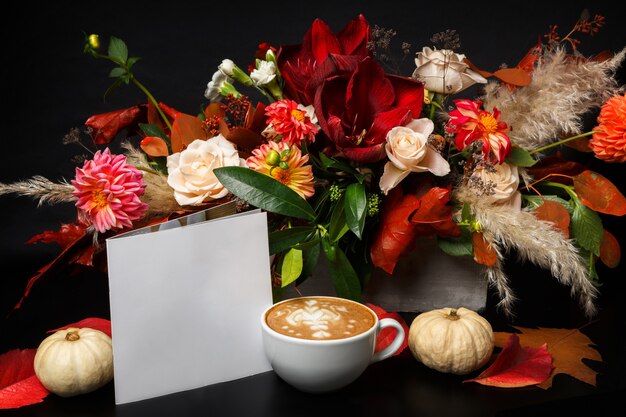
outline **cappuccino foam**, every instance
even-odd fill
[[[346,338],[354,336],[369,330],[375,323],[375,318],[370,310],[365,307],[351,301],[333,298],[315,297],[303,297],[280,303],[269,310],[265,319],[269,327],[281,334],[303,339],[318,340],[329,340]]]

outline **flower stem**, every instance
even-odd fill
[[[570,137],[544,146],[533,150],[528,153],[531,154],[531,155],[551,148],[557,146],[561,145],[568,142],[588,136],[592,135],[593,134],[597,132],[595,131],[590,131],[585,133]]]
[[[134,167],[141,171],[145,171],[144,172],[156,175],[160,175],[160,173],[152,169],[146,167],[140,166],[138,166]]]
[[[163,112],[158,103],[154,97],[145,86],[138,81],[134,76],[130,76],[132,81],[148,98],[153,104],[157,110],[159,114],[171,132],[172,130],[172,126],[167,117]]]

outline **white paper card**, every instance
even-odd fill
[[[149,227],[107,240],[114,367],[115,404],[141,400],[239,378],[271,370],[263,351],[259,321],[261,314],[272,302],[266,213],[258,211],[191,224],[193,219],[182,219],[161,228]]]

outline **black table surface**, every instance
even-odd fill
[[[82,54],[83,31],[118,36],[127,42],[132,55],[144,57],[137,65],[137,76],[164,102],[186,113],[196,112],[206,85],[221,59],[230,58],[246,67],[259,43],[267,41],[277,45],[298,43],[314,18],[321,17],[336,31],[360,12],[372,23],[397,30],[399,40],[411,41],[414,50],[420,49],[434,32],[456,28],[461,36],[463,51],[479,66],[493,71],[502,63],[515,64],[552,23],[565,30],[577,20],[583,7],[607,17],[607,25],[594,38],[584,37],[581,47],[588,55],[605,49],[615,51],[626,45],[622,22],[623,6],[611,1],[570,1],[567,5],[531,0],[520,2],[485,1],[479,5],[466,2],[299,2],[277,1],[243,6],[236,1],[225,4],[180,1],[161,6],[150,2],[67,2],[37,6],[22,1],[5,15],[18,26],[2,25],[4,56],[0,94],[4,102],[3,147],[0,157],[0,182],[13,182],[38,174],[54,180],[73,178],[72,156],[80,151],[61,144],[61,138],[73,127],[80,126],[91,115],[129,106],[144,100],[134,89],[122,89],[103,102],[102,95],[112,80],[106,78],[111,67]],[[442,374],[420,365],[406,349],[402,354],[370,366],[356,382],[335,393],[314,395],[301,393],[280,380],[273,372],[130,404],[115,407],[114,382],[93,393],[71,398],[47,397],[42,403],[14,410],[1,410],[0,415],[33,416],[289,416],[293,415],[436,416],[509,416],[565,414],[584,415],[623,415],[626,390],[626,328],[623,309],[626,298],[621,282],[625,276],[623,262],[616,270],[597,266],[602,284],[598,315],[590,320],[584,317],[567,289],[561,286],[546,272],[517,261],[513,253],[506,267],[519,300],[514,318],[505,317],[496,307],[496,299],[491,289],[484,315],[497,331],[512,331],[511,326],[579,329],[590,338],[602,356],[603,362],[584,361],[599,373],[596,388],[566,375],[556,375],[552,389],[545,390],[535,387],[512,389],[496,388],[461,382],[467,377]],[[93,271],[63,271],[37,284],[20,310],[11,310],[23,293],[28,279],[59,252],[53,245],[27,245],[23,242],[42,231],[55,229],[75,218],[75,208],[39,206],[24,198],[0,196],[0,354],[10,349],[36,348],[48,330],[89,317],[109,317],[107,274]],[[594,161],[591,168],[606,175],[625,191],[623,165],[606,166]],[[604,224],[622,243],[626,241],[623,219],[603,215]],[[409,325],[415,313],[402,313]]]

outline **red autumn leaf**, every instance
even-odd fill
[[[485,238],[481,232],[472,232],[472,239],[474,255],[474,260],[478,263],[487,266],[492,266],[496,264],[497,260],[497,253]]]
[[[121,130],[134,126],[142,116],[143,112],[141,106],[133,106],[133,107],[91,116],[85,123],[86,126],[92,129],[92,138],[95,144],[107,144],[111,142]]]
[[[557,202],[549,200],[545,200],[542,205],[537,208],[534,212],[536,217],[541,220],[547,221],[551,223],[562,232],[566,239],[569,239],[569,235],[570,215],[566,208],[561,204]]]
[[[548,379],[554,367],[552,364],[552,357],[547,350],[547,345],[545,342],[540,348],[522,347],[519,342],[519,337],[515,334],[511,334],[506,344],[494,362],[488,368],[475,378],[463,382],[476,382],[480,384],[485,385],[507,388],[513,388],[539,384]]]
[[[399,322],[403,327],[405,335],[404,341],[398,350],[394,355],[399,355],[408,345],[409,328],[403,318],[396,312],[388,312],[379,306],[369,303],[365,304],[375,312],[379,320],[386,318],[392,318]],[[398,332],[395,328],[389,327],[382,330],[378,336],[375,349],[375,353],[381,351],[392,343]]]
[[[110,320],[99,318],[93,318],[87,318],[74,323],[69,324],[59,328],[47,331],[47,333],[54,333],[60,330],[64,330],[72,327],[75,328],[89,328],[101,331],[111,337],[111,324]]]
[[[422,236],[431,236],[437,234],[446,237],[457,237],[461,235],[461,231],[457,224],[452,220],[452,207],[447,205],[449,198],[450,190],[446,188],[432,187],[420,198],[420,204],[416,211],[410,218],[410,222],[416,226],[416,234]]]
[[[594,151],[593,150],[589,145],[590,139],[588,138],[578,138],[580,139],[573,140],[565,143],[565,146],[575,149],[580,152],[585,152],[589,153]]]
[[[58,231],[44,231],[43,233],[36,235],[29,239],[26,243],[31,244],[39,242],[44,243],[58,243],[63,249],[73,242],[85,235],[86,227],[79,224],[63,224]]]
[[[172,152],[176,153],[181,151],[192,142],[197,139],[208,139],[207,132],[204,130],[202,121],[196,117],[182,113],[178,113],[172,125],[171,142]]]
[[[167,156],[169,155],[169,151],[166,143],[161,137],[148,136],[143,139],[140,143],[141,149],[148,155],[152,157]]]
[[[96,250],[96,246],[91,245],[77,252],[75,256],[72,257],[69,263],[74,263],[86,266],[93,266],[93,258]]]
[[[387,197],[382,211],[380,224],[373,241],[370,252],[373,265],[379,267],[391,275],[399,258],[413,242],[416,235],[416,228],[409,220],[412,213],[420,207],[420,199],[413,194],[403,195],[400,187],[396,187],[390,191]]]
[[[590,170],[586,170],[573,178],[574,182],[575,191],[582,203],[593,210],[599,212],[612,215],[619,216],[626,214],[626,199],[624,196],[611,181],[599,174]]]
[[[568,161],[557,155],[558,156],[549,156],[544,158],[533,166],[527,169],[527,172],[536,180],[541,180],[549,176],[548,180],[561,183],[571,184],[572,180],[569,177],[580,174],[582,172],[586,169],[583,164],[573,161]],[[559,175],[550,175],[552,174],[561,174]]]
[[[621,251],[619,243],[617,239],[609,232],[605,229],[603,232],[603,234],[600,246],[600,259],[606,266],[610,268],[614,268],[618,266],[620,262],[621,255]]]
[[[499,79],[507,84],[515,86],[526,86],[531,83],[531,78],[529,74],[524,70],[520,68],[505,68],[497,70],[493,74],[493,76]]]
[[[36,376],[34,370],[34,357],[37,349],[27,349],[23,350],[15,349],[0,355],[0,409],[16,408],[41,402],[49,393],[47,389],[43,386]]]
[[[83,229],[83,235],[75,234],[72,235],[73,240],[69,239],[65,242],[62,252],[52,261],[38,270],[36,274],[29,279],[26,285],[25,291],[22,297],[14,307],[14,309],[20,308],[23,302],[28,295],[34,284],[44,277],[58,268],[63,263],[70,263],[78,259],[82,259],[81,252],[85,249],[85,245],[92,246],[91,237],[85,234]],[[34,238],[28,241],[31,242]]]

